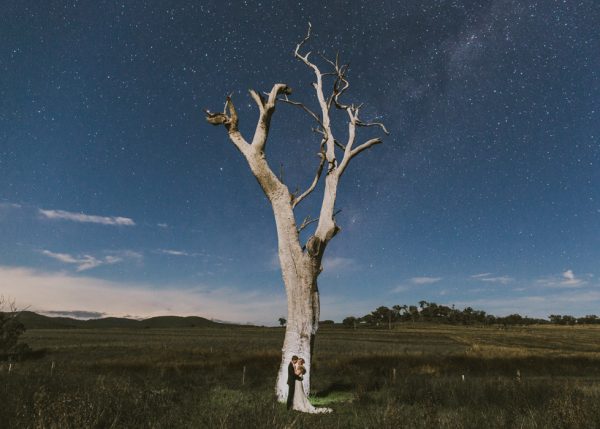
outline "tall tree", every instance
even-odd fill
[[[245,158],[252,172],[271,204],[275,220],[278,242],[278,254],[287,297],[288,315],[281,362],[276,383],[276,393],[279,401],[284,402],[288,395],[287,376],[287,366],[293,354],[304,357],[307,372],[303,380],[305,392],[310,392],[311,361],[320,313],[319,291],[316,280],[322,270],[322,260],[327,245],[339,230],[336,220],[335,206],[338,184],[350,161],[363,151],[382,142],[380,138],[372,138],[356,145],[357,127],[379,127],[384,133],[388,133],[384,125],[380,123],[362,121],[359,116],[361,105],[347,104],[340,99],[350,87],[347,77],[348,64],[340,64],[338,56],[334,61],[324,59],[332,69],[324,74],[316,64],[309,59],[310,52],[302,55],[301,51],[311,36],[311,27],[309,22],[307,36],[295,47],[294,56],[314,73],[316,80],[313,85],[319,108],[315,111],[304,104],[290,99],[291,88],[283,83],[276,83],[266,95],[251,89],[250,94],[259,109],[259,118],[251,143],[243,137],[238,127],[238,116],[231,97],[227,97],[223,113],[213,113],[206,111],[208,122],[214,125],[223,125],[226,129],[230,140]],[[271,120],[277,104],[282,102],[296,106],[308,114],[316,123],[315,131],[320,135],[319,161],[313,180],[304,192],[291,193],[286,185],[274,173],[267,162],[265,151]],[[299,225],[296,221],[294,209],[315,190],[324,172],[325,183],[319,216],[314,219],[306,218]],[[347,112],[348,133],[345,145],[333,136],[331,119],[332,108]],[[299,232],[315,223],[317,227],[305,243],[301,243]],[[332,77],[331,93],[326,94],[324,87],[325,79],[328,75]]]

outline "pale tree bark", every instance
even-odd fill
[[[347,76],[348,66],[339,64],[338,57],[333,61],[326,60],[333,70],[324,74],[309,58],[310,52],[303,55],[299,52],[310,37],[310,23],[307,35],[296,47],[294,56],[314,72],[315,78],[313,85],[319,108],[315,112],[302,103],[288,99],[292,91],[287,85],[280,83],[274,85],[270,92],[263,94],[250,89],[250,94],[257,105],[260,113],[254,135],[250,143],[243,137],[238,128],[238,116],[231,98],[227,97],[223,113],[206,112],[208,123],[225,126],[232,142],[245,158],[252,172],[271,204],[275,220],[278,240],[278,254],[287,297],[288,315],[281,362],[276,383],[276,394],[279,401],[284,402],[288,396],[287,367],[293,355],[304,357],[307,371],[303,380],[305,392],[310,393],[311,366],[315,335],[317,331],[320,312],[320,306],[317,279],[322,269],[321,264],[326,247],[339,230],[335,218],[335,206],[338,184],[350,161],[361,152],[381,142],[380,138],[373,138],[355,147],[357,127],[379,126],[387,135],[387,129],[380,123],[366,123],[359,119],[360,105],[345,104],[339,99],[349,87]],[[306,191],[298,195],[290,193],[288,187],[274,174],[265,157],[265,150],[271,119],[278,101],[299,107],[316,121],[315,132],[320,135],[320,159],[313,179]],[[325,170],[325,184],[319,216],[313,219],[307,218],[298,226],[293,209],[314,191],[323,174]],[[333,108],[344,110],[348,116],[348,136],[345,145],[338,142],[332,132],[330,113]],[[303,246],[300,240],[300,230],[316,223],[315,231]],[[324,91],[324,77],[333,76],[333,88],[326,98]],[[339,163],[336,152],[342,152]]]

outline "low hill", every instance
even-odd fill
[[[154,328],[165,329],[172,328],[209,327],[215,327],[232,326],[227,324],[215,322],[202,317],[192,316],[187,317],[171,316],[161,316],[140,320],[125,318],[110,317],[104,318],[84,320],[75,319],[67,317],[52,317],[39,314],[29,311],[22,311],[19,316],[19,320],[24,324],[27,329],[49,329],[112,328]]]
[[[159,328],[168,327],[175,328],[198,327],[210,327],[220,326],[224,325],[201,317],[193,316],[186,317],[170,316],[159,316],[140,321],[144,328]]]
[[[21,311],[18,317],[19,321],[24,324],[27,329],[54,329],[75,328],[81,321],[65,317],[50,317],[42,315],[29,311]]]

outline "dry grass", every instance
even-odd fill
[[[393,331],[324,329],[319,333],[313,370],[315,402],[334,407],[333,415],[308,416],[289,413],[273,400],[272,394],[283,335],[282,329],[262,328],[157,330],[43,330],[27,332],[25,340],[33,347],[48,349],[42,359],[18,363],[12,372],[0,371],[0,421],[8,428],[154,427],[159,428],[202,427],[289,427],[302,428],[359,427],[364,428],[421,427],[474,428],[479,427],[570,428],[600,427],[600,327],[534,327],[505,329],[469,327],[416,325],[399,327]],[[242,368],[246,366],[245,384],[241,384]],[[56,370],[49,374],[52,361]]]

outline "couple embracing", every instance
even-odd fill
[[[294,355],[291,360],[288,366],[288,379],[287,383],[289,388],[287,400],[287,408],[303,412],[312,413],[328,413],[333,411],[329,408],[316,408],[309,402],[303,386],[303,377],[306,372],[305,363],[304,359]]]

